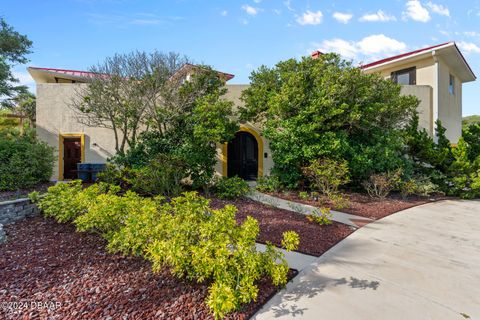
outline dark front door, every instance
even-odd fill
[[[252,134],[245,132],[237,132],[234,139],[228,143],[227,168],[228,177],[238,176],[246,180],[256,180],[258,173],[258,145],[256,139]]]
[[[75,170],[77,170],[77,163],[81,163],[81,138],[64,138],[63,142],[64,156],[63,154],[64,160],[63,158],[64,163],[63,167],[64,173],[64,179],[77,179],[77,174]]]

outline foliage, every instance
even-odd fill
[[[259,232],[258,222],[249,216],[241,225],[235,219],[237,209],[230,204],[220,209],[211,209],[208,200],[193,192],[189,192],[168,202],[162,197],[144,198],[129,190],[125,195],[118,195],[119,188],[100,183],[83,190],[79,180],[66,184],[59,184],[50,188],[45,197],[39,200],[39,205],[46,215],[54,217],[59,221],[74,221],[78,230],[98,233],[107,240],[109,251],[143,256],[151,261],[153,270],[157,271],[167,266],[176,276],[210,284],[209,295],[206,301],[217,319],[222,318],[228,313],[257,298],[258,292],[257,281],[264,277],[270,278],[275,285],[284,285],[287,279],[288,266],[282,252],[268,243],[265,252],[257,252],[255,242]],[[284,233],[282,244],[286,250],[295,250],[299,243],[299,235],[292,231]]]
[[[383,173],[372,174],[368,180],[364,181],[363,186],[367,192],[370,196],[382,199],[386,198],[386,196],[398,186],[401,181],[401,177],[402,171],[397,169],[396,171]]]
[[[435,184],[431,181],[430,177],[423,175],[418,175],[402,181],[399,184],[399,188],[401,196],[405,199],[410,195],[429,196],[433,194],[440,194],[444,193],[439,189],[439,186]]]
[[[242,197],[246,195],[250,190],[250,189],[246,181],[236,175],[235,177],[223,177],[217,181],[214,187],[214,191],[217,196],[222,199],[234,199]]]
[[[312,222],[314,222],[320,225],[331,225],[332,223],[332,219],[331,221],[332,215],[330,211],[330,208],[325,207],[321,207],[323,208],[320,208],[320,211],[316,210],[307,216],[307,219]]]
[[[271,175],[269,176],[262,176],[257,178],[257,184],[256,189],[261,192],[266,192],[273,193],[278,192],[282,190],[282,186],[279,178],[275,175]]]
[[[38,200],[38,206],[47,217],[51,217],[61,223],[74,221],[73,220],[78,216],[87,212],[88,208],[95,199],[97,194],[105,187],[98,185],[93,185],[83,191],[81,180],[77,180],[67,183],[57,183],[56,185],[49,187],[47,192],[44,197]]]
[[[261,67],[251,75],[251,85],[242,95],[245,105],[240,109],[243,120],[251,120],[259,123],[265,136],[269,140],[275,165],[273,171],[286,187],[297,187],[302,177],[301,169],[317,158],[337,158],[347,160],[353,182],[361,181],[373,173],[393,170],[397,167],[405,165],[406,160],[402,157],[404,146],[398,139],[402,127],[415,112],[419,101],[414,97],[401,95],[399,86],[375,74],[366,74],[334,54],[323,54],[318,59],[304,58],[300,61],[293,59],[280,62],[273,68]]]
[[[303,173],[311,182],[314,189],[319,191],[323,194],[329,196],[338,193],[339,186],[349,182],[348,173],[349,175],[348,163],[344,160],[335,160],[327,158],[321,158],[310,162],[309,166],[303,168]]]
[[[26,57],[31,51],[32,43],[26,36],[19,33],[12,27],[2,18],[0,18],[0,98],[2,98],[1,105],[2,107],[11,108],[15,103],[11,100],[19,94],[27,92],[27,87],[23,85],[18,85],[19,80],[13,75],[12,67],[16,64],[24,64],[29,61]]]
[[[0,132],[0,190],[14,190],[32,187],[39,183],[48,181],[52,174],[54,159],[53,149],[43,142],[36,139],[35,133],[29,130],[21,133],[16,130],[4,130]]]
[[[449,190],[449,194],[459,195],[463,198],[469,199],[479,197],[480,195],[480,157],[478,157],[472,162],[468,157],[468,144],[460,137],[457,147],[452,149],[453,156],[454,160],[449,169],[449,174],[451,177],[452,184]]]
[[[462,118],[462,125],[464,130],[469,127],[473,124],[480,124],[480,115],[472,115],[470,116],[466,116]]]
[[[301,200],[308,200],[310,197],[309,193],[304,191],[300,191],[298,195]]]
[[[131,187],[130,181],[134,174],[133,170],[125,167],[120,167],[114,164],[108,163],[105,169],[97,174],[98,181],[104,183],[114,185],[118,185],[123,191]]]
[[[464,141],[468,144],[468,149],[467,153],[469,161],[473,161],[480,156],[480,123],[476,123],[465,127],[464,128],[462,132],[462,136]]]
[[[126,218],[130,215],[135,215],[140,209],[142,211],[144,199],[132,191],[127,191],[123,196],[117,195],[112,192],[110,192],[103,194],[98,194],[85,212],[77,217],[74,221],[78,231],[85,231],[100,233],[105,239],[110,240],[113,234],[121,229]]]
[[[159,155],[146,166],[141,168],[132,170],[132,177],[128,180],[131,185],[132,190],[143,195],[162,195],[170,197],[179,195],[183,191],[182,179],[186,178],[186,166],[183,161],[174,157],[159,154]]]

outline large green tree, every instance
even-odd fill
[[[2,18],[0,18],[0,97],[3,107],[13,107],[15,103],[11,100],[19,94],[27,92],[27,87],[18,84],[18,80],[14,75],[12,69],[14,65],[27,63],[29,61],[26,56],[31,53],[30,49],[33,43],[26,36],[21,34],[16,31]]]
[[[399,86],[374,74],[366,74],[335,54],[325,54],[316,59],[307,57],[300,60],[292,59],[280,62],[273,69],[263,66],[251,74],[251,87],[243,93],[244,107],[240,109],[242,119],[257,122],[263,130],[263,134],[269,139],[275,164],[274,171],[287,186],[296,186],[302,177],[301,168],[318,157],[341,158],[348,160],[353,182],[364,179],[374,172],[380,172],[404,166],[406,161],[402,154],[404,148],[400,129],[415,114],[418,101],[413,96],[401,96]]]

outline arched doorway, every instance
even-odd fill
[[[257,140],[251,133],[244,131],[238,131],[235,135],[234,139],[227,144],[227,171],[228,177],[238,176],[243,179],[248,180],[256,180],[258,176],[259,162],[259,150]]]

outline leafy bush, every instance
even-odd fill
[[[307,215],[307,219],[312,222],[314,222],[320,225],[328,225],[332,224],[332,219],[331,221],[332,215],[330,211],[330,208],[323,207],[319,209],[321,210],[320,211],[316,210],[311,214]]]
[[[46,182],[51,178],[54,160],[53,149],[45,143],[35,139],[35,132],[28,132],[21,134],[12,129],[5,131],[0,131],[0,191],[5,190],[14,190],[32,187],[39,183]]]
[[[406,180],[399,183],[399,189],[403,199],[410,195],[429,196],[433,194],[442,194],[443,192],[439,189],[438,185],[434,184],[431,180],[430,177],[421,175],[420,176],[416,176]]]
[[[348,173],[348,164],[345,160],[339,161],[326,158],[323,158],[312,161],[308,167],[302,168],[305,175],[312,183],[313,188],[328,196],[338,193],[339,186],[349,182]]]
[[[401,180],[401,170],[397,170],[393,172],[381,173],[371,175],[369,179],[363,183],[364,188],[370,196],[382,199],[386,198],[390,193],[392,191],[398,186]]]
[[[134,174],[133,170],[126,167],[121,167],[111,163],[108,163],[105,170],[98,173],[97,178],[99,182],[119,186],[123,191],[131,187],[130,181]]]
[[[83,189],[81,180],[75,180],[67,183],[57,183],[56,185],[49,187],[47,192],[44,197],[38,199],[38,206],[43,212],[45,216],[54,218],[59,222],[71,222],[77,217],[87,212],[92,204],[96,201],[98,195],[104,193],[109,192],[113,193],[118,192],[119,188],[103,184],[95,184],[85,189]]]
[[[457,146],[458,147],[452,149],[452,152],[454,160],[451,165],[448,173],[451,178],[450,180],[452,184],[449,190],[450,194],[458,195],[466,199],[476,198],[480,196],[480,157],[478,157],[473,161],[470,160],[468,156],[468,144],[461,137]]]
[[[78,230],[98,233],[108,241],[108,247],[110,251],[128,254],[142,255],[152,262],[152,267],[155,272],[166,266],[177,276],[197,281],[210,283],[209,295],[206,301],[216,318],[222,318],[229,312],[236,310],[242,305],[256,299],[258,292],[256,281],[264,277],[269,277],[275,285],[285,285],[289,268],[283,254],[269,243],[265,252],[257,252],[255,242],[259,232],[258,222],[249,216],[241,225],[237,223],[235,217],[237,208],[229,205],[217,210],[210,208],[208,200],[193,192],[186,193],[167,202],[162,197],[152,198],[143,198],[131,191],[122,196],[118,195],[119,187],[112,187],[105,184],[94,185],[82,191],[79,180],[68,184],[59,184],[49,189],[46,196],[38,201],[45,213],[61,221],[74,221]],[[295,250],[299,243],[299,236],[294,232],[285,232],[282,243],[286,250]]]
[[[258,176],[256,189],[261,192],[268,192],[272,193],[281,191],[282,190],[282,186],[279,178],[275,175],[271,175],[269,176],[263,176],[259,177]]]
[[[133,175],[129,180],[133,190],[138,193],[145,195],[162,195],[170,197],[179,195],[183,190],[182,179],[186,178],[186,167],[184,162],[177,158],[169,156],[159,155],[146,166],[138,169],[133,169]]]
[[[341,158],[348,161],[352,182],[359,183],[373,173],[390,171],[408,164],[408,159],[402,157],[405,148],[401,135],[405,124],[415,112],[419,100],[412,96],[404,96],[400,94],[400,86],[375,74],[365,74],[358,68],[335,54],[325,54],[316,59],[306,58],[281,61],[271,68],[261,67],[251,74],[251,86],[241,94],[245,104],[240,110],[242,120],[249,120],[261,124],[262,132],[269,141],[274,163],[273,173],[279,177],[283,185],[289,188],[299,187],[302,177],[302,167],[308,166],[311,161],[320,158]]]
[[[275,285],[285,284],[288,267],[282,255],[269,244],[265,253],[256,252],[255,241],[259,232],[258,222],[249,216],[241,225],[236,224],[235,216],[236,210],[235,206],[228,205],[221,209],[213,210],[209,208],[209,201],[193,193],[185,193],[184,197],[174,198],[171,203],[165,205],[159,223],[162,227],[162,236],[154,240],[147,250],[147,258],[152,261],[154,270],[159,270],[165,266],[169,266],[174,274],[201,282],[210,279],[212,280],[207,303],[213,311],[217,318],[223,318],[225,314],[237,309],[241,304],[249,302],[257,297],[258,290],[254,282],[265,276],[269,276]],[[285,248],[292,249],[296,248],[297,237],[287,234],[284,239]]]
[[[310,197],[309,193],[304,191],[302,191],[298,193],[299,198],[302,200],[308,200]]]
[[[228,178],[224,177],[218,180],[214,186],[215,193],[219,198],[224,199],[235,199],[246,195],[250,190],[249,186],[248,186],[247,182],[237,176]]]

